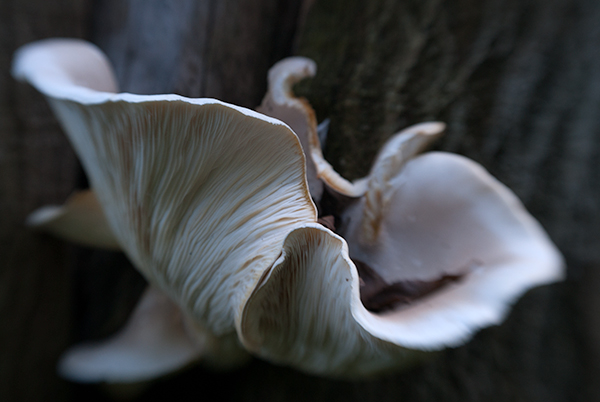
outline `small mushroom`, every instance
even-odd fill
[[[197,332],[193,339],[190,335],[188,320],[171,300],[155,288],[149,287],[145,292],[126,326],[118,333],[106,341],[76,346],[64,354],[59,364],[59,372],[63,377],[84,382],[104,381],[109,382],[136,382],[162,375],[186,365],[201,356],[211,340]]]
[[[54,235],[79,244],[101,248],[118,250],[120,247],[109,226],[94,192],[87,190],[73,193],[63,206],[44,206],[28,216],[26,224],[36,229],[45,231]]]
[[[308,165],[313,164],[331,199],[314,197],[320,210],[334,215],[336,223],[324,225],[340,235],[341,245],[315,228],[303,231],[304,237],[321,238],[332,250],[328,256],[313,257],[307,250],[324,253],[326,249],[289,242],[294,236],[288,235],[283,255],[273,269],[289,273],[274,275],[256,290],[246,306],[245,331],[246,347],[257,349],[267,359],[283,362],[291,361],[311,372],[364,375],[404,363],[412,356],[407,350],[390,350],[379,342],[384,341],[413,350],[436,350],[465,343],[479,328],[500,323],[515,300],[531,287],[559,280],[564,276],[562,257],[539,224],[526,210],[514,194],[473,161],[458,155],[441,152],[420,153],[444,131],[446,125],[437,122],[416,124],[393,136],[380,151],[368,176],[352,183],[339,176],[323,158],[316,132],[316,120],[307,100],[295,100],[291,88],[294,83],[317,72],[311,60],[302,57],[280,61],[269,73],[270,88],[262,104],[270,107],[261,111],[283,121],[295,111],[295,122],[305,115],[306,126],[297,132],[308,156]],[[303,333],[299,328],[311,328],[310,322],[322,310],[332,314],[322,314],[319,335]],[[302,261],[329,259],[328,271]],[[330,360],[316,361],[314,352],[320,348],[321,358],[331,352]],[[319,294],[319,301],[304,301],[303,294]],[[334,345],[344,333],[345,341],[339,349]],[[300,318],[303,323],[290,323],[288,317]],[[322,288],[323,282],[328,284],[329,292]],[[336,281],[340,291],[332,291]],[[356,288],[347,283],[360,283]],[[332,320],[328,325],[325,315]]]
[[[191,99],[175,95],[135,95],[116,92],[115,80],[107,60],[95,46],[77,40],[46,40],[25,46],[17,53],[13,69],[14,75],[31,83],[47,97],[85,168],[105,219],[91,220],[54,231],[60,235],[96,224],[110,228],[114,240],[152,285],[124,332],[102,345],[71,350],[63,360],[62,371],[74,379],[90,381],[127,381],[148,379],[191,363],[195,358],[243,362],[246,351],[276,363],[317,374],[341,377],[368,376],[413,363],[425,352],[465,343],[479,328],[500,323],[512,303],[529,288],[563,278],[562,257],[538,223],[529,215],[517,198],[476,163],[458,155],[436,152],[416,155],[445,128],[442,123],[426,123],[410,127],[393,137],[380,152],[368,177],[352,183],[344,179],[323,159],[317,135],[315,115],[307,101],[294,97],[290,85],[317,70],[313,62],[302,58],[285,59],[269,73],[269,91],[259,110],[264,114],[209,99]],[[123,373],[114,362],[126,355],[131,363]],[[79,221],[67,202],[61,214]],[[40,227],[55,218],[38,212]],[[152,362],[143,364],[146,352]]]

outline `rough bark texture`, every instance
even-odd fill
[[[42,1],[0,1],[0,318],[0,401],[37,401],[65,399],[69,386],[55,375],[56,359],[68,344],[71,319],[71,299],[69,295],[72,272],[72,261],[69,257],[69,246],[59,241],[31,233],[22,223],[31,210],[47,203],[61,203],[72,190],[77,172],[76,158],[45,101],[30,87],[14,82],[9,73],[12,52],[20,45],[48,36],[66,36],[81,37],[87,32],[88,2],[75,0]]]
[[[569,269],[567,282],[533,290],[520,300],[503,326],[483,330],[467,345],[439,353],[420,367],[375,381],[345,382],[317,378],[256,360],[238,371],[222,373],[199,367],[154,383],[137,398],[144,401],[192,398],[257,401],[587,401],[600,399],[600,388],[595,380],[600,374],[600,170],[596,165],[600,148],[600,24],[600,3],[593,0],[404,0],[316,0],[306,16],[308,1],[261,0],[153,1],[134,0],[62,1],[31,0],[24,2],[0,0],[0,206],[0,312],[4,324],[0,328],[0,401],[107,400],[111,397],[99,387],[68,384],[55,377],[52,367],[61,350],[73,341],[104,336],[118,328],[145,284],[121,255],[68,247],[58,241],[28,232],[21,224],[28,212],[43,204],[62,202],[77,184],[85,184],[74,157],[42,98],[25,85],[13,83],[8,74],[11,54],[18,45],[47,36],[84,36],[101,46],[114,63],[123,90],[140,93],[174,92],[189,96],[209,96],[250,107],[257,105],[264,91],[266,71],[273,62],[293,52],[314,58],[320,68],[316,78],[297,87],[315,106],[319,120],[331,118],[326,155],[345,177],[354,178],[366,173],[377,149],[391,134],[407,125],[432,119],[448,122],[448,132],[435,148],[461,153],[478,161],[517,193],[566,255]]]

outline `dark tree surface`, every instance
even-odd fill
[[[16,83],[9,77],[10,56],[17,47],[32,40],[56,36],[83,37],[98,44],[113,62],[123,90],[139,93],[177,93],[192,97],[207,96],[249,107],[257,106],[264,92],[267,67],[290,53],[312,57],[319,66],[318,76],[296,88],[314,104],[319,119],[331,118],[326,156],[342,174],[352,179],[365,174],[377,149],[391,134],[408,125],[427,120],[446,121],[449,130],[435,148],[463,154],[479,162],[517,193],[564,253],[568,264],[567,282],[534,289],[521,299],[503,325],[483,330],[467,345],[440,353],[419,367],[371,382],[343,382],[313,377],[255,359],[243,369],[224,373],[197,367],[151,384],[138,400],[197,399],[244,401],[599,401],[600,395],[600,251],[600,169],[597,165],[600,141],[600,3],[594,0],[403,0],[212,0],[202,1],[116,0],[0,1],[0,288],[0,401],[108,400],[110,395],[99,387],[76,385],[61,381],[53,372],[60,351],[75,341],[104,337],[119,328],[145,284],[121,254],[77,248],[27,230],[22,224],[27,214],[40,205],[62,202],[73,189],[86,183],[70,147],[41,96],[25,85]]]
[[[61,203],[73,188],[77,173],[77,161],[65,137],[61,132],[46,103],[33,89],[14,82],[8,73],[13,52],[19,45],[48,36],[67,36],[80,37],[86,35],[89,15],[88,3],[74,0],[24,2],[0,0],[0,318],[0,401],[20,401],[65,400],[68,394],[68,384],[57,380],[55,373],[56,359],[70,341],[72,299],[70,295],[73,262],[69,252],[70,247],[59,241],[33,234],[23,226],[24,219],[31,210],[45,203]]]

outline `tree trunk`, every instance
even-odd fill
[[[101,387],[70,384],[57,378],[53,368],[60,351],[75,341],[105,337],[121,326],[145,284],[121,254],[71,247],[49,237],[30,233],[22,224],[28,212],[44,204],[61,203],[75,187],[86,183],[69,146],[40,95],[27,86],[13,82],[8,73],[11,55],[17,46],[36,39],[55,36],[84,37],[98,44],[113,62],[123,91],[138,93],[176,93],[193,97],[213,97],[247,107],[257,106],[265,90],[268,66],[292,53],[314,58],[320,70],[315,78],[297,85],[297,91],[307,97],[315,108],[319,120],[331,118],[325,156],[348,179],[366,174],[376,151],[387,138],[407,125],[430,120],[446,121],[449,130],[435,148],[463,154],[479,162],[516,193],[545,228],[568,259],[568,280],[532,290],[515,305],[504,325],[483,330],[467,345],[441,352],[414,369],[372,381],[350,382],[317,378],[255,359],[246,367],[232,372],[218,372],[199,366],[151,384],[136,399],[146,401],[195,397],[236,401],[496,401],[587,401],[599,399],[600,349],[600,172],[595,163],[600,149],[600,52],[600,3],[590,0],[457,0],[444,2],[437,0],[219,0],[191,1],[128,0],[0,2],[1,51],[0,56],[0,204],[4,207],[0,223],[0,311],[4,324],[0,331],[0,401],[111,400]]]
[[[26,2],[0,1],[0,318],[0,401],[46,401],[66,399],[69,385],[58,378],[55,372],[56,359],[69,344],[72,304],[70,293],[73,266],[69,251],[71,247],[57,240],[34,234],[25,228],[23,223],[28,213],[43,204],[62,203],[74,186],[77,173],[77,160],[44,99],[32,88],[15,82],[9,74],[12,54],[17,47],[34,40],[49,36],[82,37],[88,29],[89,5],[87,1],[70,0],[54,1],[39,0]]]

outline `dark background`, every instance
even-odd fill
[[[326,155],[339,172],[351,179],[365,174],[377,149],[391,134],[408,125],[429,120],[447,121],[449,131],[434,147],[465,155],[479,162],[517,193],[564,253],[569,267],[566,282],[530,290],[516,305],[504,325],[483,330],[467,345],[439,353],[420,367],[370,382],[343,382],[313,377],[255,359],[242,369],[224,373],[197,367],[152,383],[137,396],[140,401],[165,400],[284,401],[600,401],[600,194],[600,2],[593,0],[198,0],[0,0],[0,401],[104,401],[114,390],[68,383],[55,375],[55,362],[62,351],[76,341],[104,338],[122,326],[145,284],[121,254],[79,248],[28,230],[22,223],[29,212],[44,204],[60,204],[76,188],[86,187],[86,180],[70,147],[42,97],[27,85],[14,82],[9,73],[12,52],[22,44],[48,37],[82,37],[99,45],[113,62],[123,91],[139,93],[176,93],[193,97],[210,97],[252,108],[258,105],[265,90],[267,69],[276,61],[293,53],[310,57],[318,63],[318,76],[296,87],[314,105],[319,119],[331,118]]]

